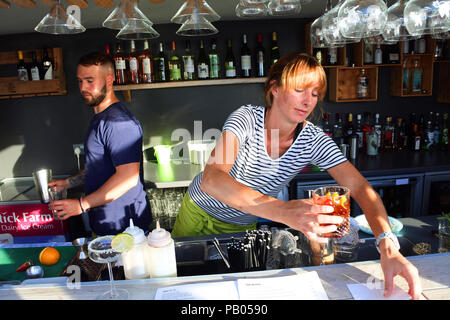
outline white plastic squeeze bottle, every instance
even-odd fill
[[[148,236],[148,246],[149,244],[148,253],[149,251],[147,267],[151,278],[160,277],[177,277],[177,272],[176,259],[174,242],[169,233],[165,229],[161,228],[158,219],[156,228]]]
[[[129,280],[132,279],[138,279],[149,278],[150,276],[147,266],[148,256],[148,246],[145,235],[143,230],[133,224],[133,220],[130,218],[130,225],[124,232],[132,235],[134,239],[134,245],[132,249],[122,254],[122,259],[124,268],[125,278]]]

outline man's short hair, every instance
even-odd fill
[[[111,56],[101,52],[91,52],[81,57],[79,61],[78,65],[87,66],[91,66],[95,65],[104,66],[110,68],[114,71],[114,61]]]

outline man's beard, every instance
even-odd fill
[[[105,84],[101,90],[100,94],[96,97],[94,99],[93,95],[92,98],[86,97],[83,96],[85,94],[89,94],[89,95],[91,94],[85,91],[81,92],[82,96],[85,102],[88,106],[93,107],[97,106],[105,99],[106,95],[106,86]]]

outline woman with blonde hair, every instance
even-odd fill
[[[189,236],[243,231],[256,228],[257,216],[282,223],[301,232],[312,241],[323,242],[327,240],[319,235],[334,232],[342,221],[342,217],[326,215],[334,211],[331,206],[313,204],[312,199],[303,199],[283,201],[276,198],[277,194],[309,163],[327,171],[337,183],[350,189],[352,197],[362,209],[378,241],[387,295],[393,291],[393,277],[398,274],[406,278],[410,286],[410,295],[416,300],[421,292],[417,269],[398,252],[398,243],[391,231],[386,211],[380,198],[367,181],[343,155],[336,144],[319,128],[307,120],[319,101],[324,98],[327,86],[325,72],[316,59],[304,53],[292,53],[281,58],[270,70],[265,86],[266,106],[243,106],[234,111],[225,122],[222,132],[203,172],[197,175],[190,185],[181,205],[172,233],[174,237]]]

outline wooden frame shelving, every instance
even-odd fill
[[[26,81],[21,81],[16,78],[18,77],[0,77],[0,99],[5,99],[54,95],[63,95],[67,94],[65,75],[63,69],[63,61],[62,48],[48,48],[48,56],[53,59],[54,63],[53,69],[54,79],[50,80]],[[18,63],[17,51],[10,51],[6,52],[0,52],[0,65],[14,65]],[[36,49],[32,50],[22,50],[24,55],[24,63],[31,63],[31,53],[32,51],[36,52],[37,61],[42,61],[43,53],[43,49]]]
[[[166,82],[154,83],[138,84],[116,85],[114,87],[114,91],[121,91],[126,102],[131,101],[131,91],[136,90],[162,89],[167,88],[176,88],[187,87],[202,86],[225,85],[247,84],[258,83],[264,83],[267,78],[265,77],[257,77],[253,78],[236,78],[224,79],[202,80],[180,81]]]

